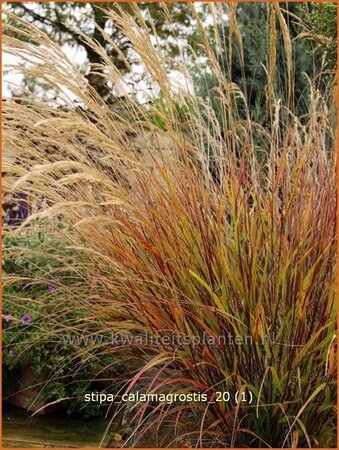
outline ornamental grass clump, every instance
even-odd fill
[[[24,223],[6,232],[16,236],[29,227],[49,227],[69,249],[79,255],[75,275],[78,282],[63,289],[68,306],[60,308],[59,336],[66,332],[81,336],[87,332],[119,337],[113,346],[108,340],[84,346],[72,343],[85,362],[94,352],[99,358],[111,355],[127,369],[119,385],[120,394],[138,391],[148,394],[205,393],[209,401],[141,402],[134,405],[130,416],[131,431],[125,446],[137,446],[146,432],[167,429],[166,436],[158,445],[179,446],[251,447],[334,446],[336,437],[335,243],[335,95],[334,80],[321,90],[319,80],[309,80],[308,112],[298,117],[293,110],[293,58],[286,20],[278,5],[268,5],[270,12],[271,39],[267,65],[267,105],[265,125],[253,121],[245,93],[231,80],[231,73],[220,65],[216,49],[211,46],[198,13],[194,22],[202,38],[204,58],[187,49],[199,72],[211,74],[218,80],[212,96],[218,104],[218,115],[209,99],[197,96],[184,58],[175,62],[190,89],[173,91],[165,58],[149,35],[145,17],[134,4],[132,15],[121,8],[108,14],[133,46],[133,56],[142,66],[153,93],[146,106],[129,94],[117,108],[104,102],[62,50],[38,29],[20,19],[15,38],[10,25],[5,27],[4,50],[16,56],[24,64],[16,69],[45,82],[55,93],[55,99],[35,96],[24,103],[14,98],[4,101],[4,147],[11,155],[11,161],[4,161],[4,188],[15,195],[25,194],[32,212]],[[281,99],[275,93],[275,42],[278,28],[283,34],[287,98]],[[104,65],[91,68],[115,86],[124,79],[95,41],[82,38],[100,54]],[[219,5],[227,10],[232,22],[230,32],[239,52],[243,49],[233,5]],[[81,306],[83,313],[73,322],[63,320],[71,307]],[[132,406],[124,401],[110,410],[113,415]],[[217,22],[219,6],[213,10]],[[76,108],[69,98],[78,100]],[[167,7],[158,5],[168,15]]]

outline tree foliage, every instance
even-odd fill
[[[111,91],[111,87],[107,86],[105,78],[102,73],[98,73],[98,65],[103,63],[102,56],[89,44],[90,40],[95,41],[111,60],[119,71],[128,73],[129,68],[125,60],[126,54],[132,50],[132,45],[124,36],[118,25],[110,20],[107,13],[112,10],[118,13],[120,8],[132,15],[140,14],[139,21],[144,21],[150,33],[166,51],[166,53],[174,57],[178,52],[178,46],[172,39],[168,39],[171,33],[179,40],[184,37],[191,22],[191,10],[186,3],[170,4],[142,3],[137,11],[133,3],[122,3],[62,2],[48,2],[30,5],[26,3],[7,3],[8,10],[16,15],[6,20],[17,26],[17,18],[24,18],[48,34],[50,38],[59,44],[81,49],[86,56],[82,69],[87,75],[88,81],[104,99]],[[105,39],[105,34],[100,31],[103,30],[110,39]],[[33,80],[26,79],[26,84]]]
[[[218,43],[214,40],[213,49],[220,65],[229,76],[232,82],[236,83],[244,93],[250,107],[252,118],[266,125],[268,106],[266,100],[268,87],[267,83],[268,75],[272,76],[272,85],[276,98],[295,106],[297,112],[301,114],[308,109],[309,95],[309,80],[318,77],[318,85],[321,89],[324,78],[319,75],[326,70],[332,72],[335,66],[336,56],[336,4],[323,4],[287,3],[280,3],[282,14],[281,20],[276,16],[271,16],[272,5],[261,3],[240,3],[226,14],[226,18],[219,23],[220,35],[224,37],[223,42]],[[217,79],[207,72],[203,77],[195,72],[193,72],[198,92],[204,96],[211,96],[214,107],[217,103],[214,98]],[[234,12],[238,25],[238,29],[231,29],[230,16]],[[201,42],[197,42],[197,35],[191,35],[191,44],[198,51]],[[290,56],[293,61],[293,70],[289,81],[287,62]],[[271,73],[268,63],[273,51],[275,63]],[[209,34],[212,42],[214,38],[214,23],[210,28]],[[275,36],[271,35],[274,29]]]

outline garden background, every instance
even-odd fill
[[[4,3],[4,53],[3,146],[3,399],[39,413],[58,408],[63,418],[75,417],[85,422],[98,415],[119,426],[117,443],[136,448],[151,433],[157,446],[200,447],[336,447],[335,235],[336,31],[337,6],[333,3],[142,3],[73,3]],[[118,397],[138,391],[148,394],[205,393],[211,402],[124,402],[119,405],[85,401],[86,392],[112,393]],[[238,393],[245,401],[215,400],[217,392],[227,392],[233,400]]]

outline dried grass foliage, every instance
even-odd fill
[[[37,41],[38,46],[4,35],[4,49],[28,64],[20,70],[46,81],[57,90],[67,88],[80,100],[82,108],[57,107],[50,101],[38,98],[27,104],[13,100],[4,101],[4,191],[26,192],[33,205],[45,198],[45,208],[39,206],[23,226],[7,232],[14,235],[24,233],[26,228],[44,226],[46,218],[54,234],[62,222],[60,237],[84,258],[83,269],[79,263],[82,282],[81,295],[97,295],[96,317],[105,332],[114,329],[124,333],[154,334],[160,330],[193,337],[204,333],[215,338],[224,335],[251,336],[255,345],[227,348],[223,345],[132,347],[101,350],[132,359],[136,369],[126,381],[129,390],[142,379],[148,380],[148,392],[200,390],[211,392],[224,388],[233,392],[246,388],[252,390],[256,407],[224,403],[209,405],[158,405],[150,415],[146,405],[139,405],[134,416],[135,431],[129,442],[133,443],[152,426],[158,426],[170,419],[177,425],[185,420],[185,408],[201,409],[202,419],[199,429],[189,434],[192,445],[290,445],[297,442],[314,446],[329,444],[335,417],[335,372],[333,335],[335,331],[335,230],[336,218],[335,172],[334,85],[323,94],[312,80],[309,113],[303,117],[294,116],[292,100],[284,104],[274,95],[275,35],[279,26],[283,36],[290,100],[293,96],[293,59],[287,25],[278,5],[269,6],[272,30],[267,72],[269,126],[264,128],[252,121],[245,94],[232,81],[219,65],[200,21],[197,26],[204,37],[206,57],[219,82],[218,98],[223,120],[218,121],[208,99],[182,92],[179,100],[185,111],[183,120],[178,111],[178,96],[172,91],[163,56],[150,40],[144,18],[135,5],[135,18],[121,10],[109,15],[130,41],[152,80],[161,92],[164,106],[161,110],[156,102],[145,108],[132,98],[126,98],[122,109],[112,109],[101,100],[72,63],[53,42],[31,25],[21,21],[19,33]],[[123,78],[96,43],[83,36],[105,59],[105,72],[114,84]],[[235,5],[222,5],[228,7],[232,25],[230,32],[241,49],[241,35],[236,22]],[[78,291],[67,287],[65,296],[75,303],[80,301]],[[256,345],[265,335],[274,337],[279,344]],[[245,119],[238,111],[239,101],[246,109]],[[163,129],[154,124],[154,116],[161,117]],[[84,324],[93,319],[93,311],[89,309]],[[222,7],[212,4],[216,12]]]

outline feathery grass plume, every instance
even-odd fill
[[[284,41],[289,96],[293,96],[293,57],[286,22],[279,6],[270,7],[269,26],[273,26],[268,65],[269,122],[266,129],[252,121],[246,96],[222,68],[205,32],[201,18],[196,14],[196,25],[202,37],[204,58],[197,57],[195,70],[212,71],[218,80],[217,96],[222,118],[217,118],[208,98],[199,98],[192,88],[179,94],[172,89],[165,58],[149,35],[146,19],[135,4],[133,15],[121,9],[107,13],[130,42],[158,98],[149,98],[146,107],[129,94],[118,108],[105,103],[57,45],[35,27],[21,19],[16,34],[30,37],[30,42],[4,35],[4,49],[26,63],[16,69],[49,83],[58,100],[35,97],[24,102],[14,98],[4,101],[4,148],[12,156],[4,161],[6,192],[26,194],[33,211],[23,225],[5,231],[13,236],[44,227],[78,255],[73,274],[77,282],[62,288],[66,304],[52,318],[59,323],[54,339],[73,330],[78,335],[88,332],[121,335],[120,345],[97,342],[84,348],[74,343],[74,354],[81,354],[83,365],[92,356],[114,355],[127,363],[130,370],[121,384],[121,394],[139,391],[148,394],[205,393],[209,401],[141,402],[134,406],[131,420],[132,432],[125,446],[138,446],[147,430],[169,430],[160,445],[187,445],[225,447],[297,446],[328,447],[335,444],[336,402],[335,325],[335,132],[333,125],[335,90],[331,82],[324,93],[310,79],[309,113],[300,118],[294,114],[292,101],[283,104],[274,92],[274,37],[280,28]],[[97,43],[83,36],[106,63],[97,73],[104,74],[112,85],[124,79]],[[236,22],[235,5],[214,4],[215,21],[227,10],[232,23],[230,30],[241,52],[241,34]],[[184,58],[178,66],[191,86]],[[71,93],[81,106],[75,107],[69,99]],[[96,299],[95,308],[83,299]],[[81,316],[69,314],[81,307]],[[167,5],[158,5],[169,16]],[[129,405],[123,402],[116,414]],[[222,32],[215,23],[215,34]]]

